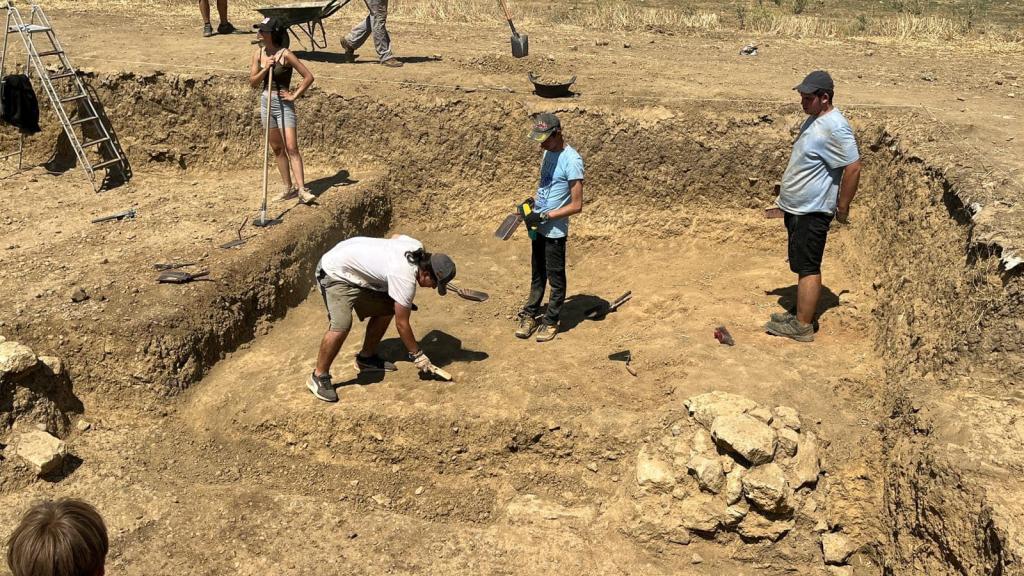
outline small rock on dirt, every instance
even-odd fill
[[[31,349],[17,342],[9,341],[0,342],[0,379],[6,377],[16,377],[26,372],[36,366],[37,362],[37,358]]]
[[[92,428],[92,424],[88,421],[84,419],[80,419],[76,424],[77,429],[82,432],[86,432]]]
[[[587,469],[594,473],[598,473],[598,467],[596,462],[592,461],[586,465]]]
[[[777,431],[778,450],[779,456],[794,457],[798,452],[799,434],[790,428],[783,428]]]
[[[714,533],[721,524],[720,515],[711,497],[705,494],[701,494],[682,501],[678,510],[682,525],[686,528],[697,532],[708,533]]]
[[[415,489],[414,494],[418,496],[423,494],[425,490],[423,486],[420,486]]]
[[[846,535],[839,533],[827,533],[822,535],[821,540],[824,560],[826,564],[837,565],[844,564],[856,548]]]
[[[39,356],[38,359],[46,368],[51,375],[57,376],[63,374],[63,366],[62,361],[59,357],[53,356]]]
[[[784,513],[793,512],[789,500],[790,490],[783,472],[779,466],[773,463],[769,463],[749,470],[742,477],[743,493],[749,502],[757,508],[768,513]]]
[[[738,502],[742,497],[743,490],[742,479],[745,472],[743,468],[738,467],[726,475],[726,482],[723,494],[727,504],[732,505]]]
[[[807,432],[803,437],[798,448],[792,472],[793,476],[792,484],[794,489],[798,489],[805,485],[815,486],[821,470],[818,443],[816,435],[811,432]]]
[[[639,486],[649,486],[660,489],[671,489],[675,482],[673,474],[670,465],[655,456],[650,454],[647,447],[643,447],[638,454],[636,468],[636,481]]]
[[[377,494],[371,497],[378,505],[383,506],[389,506],[391,503],[391,499],[383,494]]]
[[[688,472],[695,476],[701,489],[716,494],[721,491],[725,484],[725,477],[720,462],[716,459],[710,458],[700,455],[696,455],[691,458],[687,464]]]
[[[711,436],[719,447],[725,450],[738,455],[745,461],[753,465],[763,464],[771,461],[774,455],[777,440],[774,431],[761,421],[745,414],[724,415],[715,419],[711,427]]]
[[[83,288],[79,287],[72,292],[71,297],[71,301],[75,303],[79,303],[89,299],[89,296]]]
[[[691,562],[693,564],[700,564],[704,561],[701,555],[697,553],[694,553],[692,557]]]
[[[30,466],[38,476],[42,476],[59,469],[67,452],[64,442],[46,432],[37,430],[29,430],[17,434],[11,443],[12,448],[11,452]]]
[[[850,566],[828,566],[829,576],[855,576],[854,569]]]
[[[801,422],[797,410],[791,407],[785,406],[779,406],[774,409],[775,421],[783,426],[799,432],[801,427]]]
[[[737,531],[743,538],[751,540],[762,540],[766,539],[776,541],[793,529],[796,523],[792,520],[773,521],[755,512],[752,512],[747,514],[737,527]]]
[[[773,419],[771,411],[764,407],[758,407],[747,412],[750,415],[766,424],[771,424]]]

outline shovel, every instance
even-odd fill
[[[512,55],[516,58],[521,58],[528,55],[528,39],[527,35],[520,35],[516,30],[512,22],[511,16],[505,0],[498,0],[503,11],[512,33],[511,42]]]
[[[446,286],[454,291],[459,296],[464,299],[477,302],[484,302],[488,300],[489,296],[487,293],[481,291],[462,288],[453,283],[449,282]]]

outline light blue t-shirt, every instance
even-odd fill
[[[542,160],[539,182],[535,202],[535,210],[542,213],[563,207],[571,203],[570,181],[584,179],[584,166],[582,158],[573,147],[566,145],[561,151],[555,152],[545,151]],[[542,223],[538,228],[538,233],[549,238],[559,238],[566,237],[568,232],[568,217]]]
[[[839,187],[844,168],[860,158],[852,128],[837,108],[821,116],[808,118],[801,127],[800,135],[794,144],[790,160],[782,178],[777,204],[783,211],[794,214],[806,214],[815,212],[834,213],[836,209]]]

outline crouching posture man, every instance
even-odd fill
[[[409,354],[409,358],[421,372],[430,370],[432,365],[429,359],[420,349],[410,323],[410,316],[417,287],[436,288],[441,295],[446,294],[446,286],[456,275],[455,263],[445,254],[428,254],[419,241],[405,235],[395,235],[388,239],[354,237],[339,243],[322,257],[316,269],[316,279],[328,311],[329,327],[322,339],[315,369],[307,381],[307,387],[318,399],[334,403],[339,399],[330,378],[330,368],[351,329],[353,308],[361,321],[369,318],[361,351],[354,358],[358,371],[395,371],[396,366],[377,355],[377,348],[393,317],[400,337]]]

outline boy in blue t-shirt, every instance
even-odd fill
[[[569,225],[567,217],[582,212],[584,167],[582,158],[574,148],[565,144],[559,119],[552,113],[540,113],[528,138],[540,143],[543,153],[540,175],[533,211],[525,217],[526,226],[537,229],[536,237],[532,242],[532,278],[530,295],[519,316],[519,325],[515,336],[526,339],[536,332],[536,341],[543,342],[553,340],[557,334],[560,310],[565,300],[567,281],[565,271],[566,243]],[[545,315],[537,322],[546,286],[550,281],[551,293]]]

